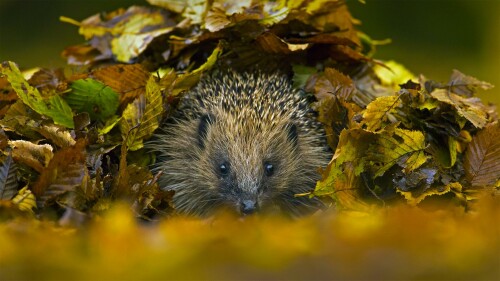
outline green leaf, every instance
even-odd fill
[[[296,88],[304,88],[306,84],[307,81],[311,75],[317,72],[316,68],[303,65],[299,64],[293,64],[292,66],[294,75],[293,76],[293,86]]]
[[[57,124],[70,128],[74,128],[73,118],[73,114],[71,109],[68,105],[59,95],[55,94],[45,99],[43,98],[38,90],[30,85],[24,78],[22,74],[13,62],[4,62],[0,68],[0,73],[6,76],[11,86],[16,92],[22,101],[36,112],[49,117]]]
[[[467,180],[471,183],[472,186],[490,186],[500,179],[500,123],[495,123],[486,127],[473,137],[471,142],[468,146],[465,155],[464,164],[464,168]]]
[[[119,123],[122,118],[115,115],[108,119],[107,119],[102,128],[98,128],[98,131],[100,135],[104,135],[108,133]]]
[[[72,91],[65,96],[65,100],[79,113],[83,112],[87,112],[92,120],[106,121],[109,118],[114,115],[119,105],[119,96],[114,90],[102,83],[96,80],[90,79],[82,79],[72,82],[71,87]]]
[[[159,126],[159,122],[163,109],[162,97],[159,85],[155,80],[155,76],[151,76],[146,85],[146,94],[139,97],[124,110],[120,123],[120,127],[123,138],[126,141],[128,149],[134,151],[143,147],[143,140],[149,138]]]
[[[11,152],[3,160],[0,166],[0,200],[9,200],[13,198],[16,193],[18,185],[16,173],[17,173],[17,165],[14,163]]]
[[[451,167],[455,165],[457,158],[457,140],[452,136],[448,136],[448,145],[450,157],[450,166],[448,167]]]
[[[426,162],[428,158],[423,151],[426,147],[424,134],[419,131],[413,131],[397,128],[393,132],[389,131],[385,131],[379,134],[376,144],[373,144],[369,152],[371,160],[378,162],[383,166],[375,169],[374,177],[381,176],[396,163],[403,167],[406,174],[416,169]]]

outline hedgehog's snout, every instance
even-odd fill
[[[248,199],[244,200],[243,199],[240,203],[240,213],[243,215],[249,215],[255,213],[258,209],[258,205],[256,200]]]

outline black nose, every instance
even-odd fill
[[[244,215],[248,215],[253,213],[257,210],[256,201],[252,200],[243,200],[241,203],[241,213]]]

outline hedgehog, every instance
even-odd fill
[[[280,73],[266,74],[259,72],[241,72],[227,70],[204,75],[194,88],[187,92],[180,101],[176,113],[164,123],[148,147],[158,156],[153,173],[162,172],[157,184],[164,190],[174,190],[173,205],[179,213],[198,216],[207,216],[223,209],[233,211],[242,216],[258,212],[277,212],[292,216],[301,216],[325,207],[319,199],[296,195],[311,192],[320,176],[318,170],[327,164],[331,155],[326,143],[325,134],[302,90],[293,88],[290,77]]]

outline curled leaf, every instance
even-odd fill
[[[27,186],[23,188],[22,188],[12,200],[12,202],[18,206],[19,210],[29,212],[34,214],[33,209],[37,208],[36,207],[36,199],[34,194],[29,190]]]
[[[462,186],[459,182],[454,182],[447,185],[439,187],[432,187],[427,189],[423,192],[419,194],[414,194],[410,191],[403,191],[397,188],[397,192],[401,194],[407,201],[409,205],[414,206],[418,205],[422,201],[426,198],[430,196],[438,196],[446,194],[451,192],[460,196],[464,196],[462,193]]]
[[[53,156],[53,150],[52,146],[48,144],[44,144],[38,145],[28,141],[20,140],[15,140],[13,141],[9,141],[9,144],[12,148],[12,155],[15,161],[19,163],[22,163],[40,172],[48,165]]]

